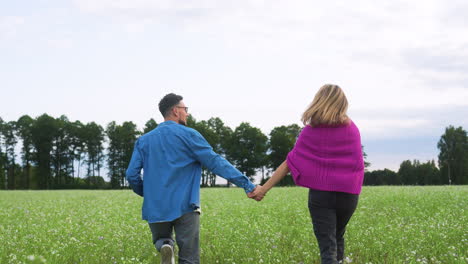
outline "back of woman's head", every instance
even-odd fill
[[[329,84],[325,84],[320,88],[311,104],[310,105],[303,114],[301,119],[304,125],[309,125],[314,126],[323,124],[328,125],[338,125],[343,124],[348,122],[347,110],[348,106],[348,102],[346,97],[344,93],[341,88],[337,85]]]

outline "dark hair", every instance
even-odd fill
[[[167,117],[171,108],[179,103],[183,98],[182,96],[174,94],[175,93],[169,93],[163,97],[159,103],[159,109],[163,117]]]

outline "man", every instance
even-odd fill
[[[256,188],[245,176],[222,157],[214,152],[202,135],[193,129],[186,127],[188,109],[182,100],[182,96],[171,93],[163,97],[159,104],[159,109],[165,120],[157,128],[142,136],[136,141],[132,157],[126,173],[126,177],[134,192],[143,197],[142,218],[148,221],[152,235],[153,243],[157,250],[161,252],[162,264],[174,263],[174,241],[172,237],[172,230],[175,230],[177,244],[179,248],[179,263],[200,263],[199,244],[200,184],[201,164],[214,173],[230,181],[244,189],[246,193],[250,193]],[[144,169],[144,175],[142,180],[140,169]]]

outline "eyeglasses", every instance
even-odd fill
[[[175,106],[178,108],[183,108],[184,109],[187,114],[188,112],[188,107]]]

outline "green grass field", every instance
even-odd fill
[[[159,263],[157,252],[152,246],[150,232],[146,222],[141,220],[141,199],[129,190],[118,191],[0,191],[0,263]],[[351,263],[468,263],[468,186],[442,186],[438,187],[364,187],[357,210],[348,226],[346,237],[346,255]],[[201,244],[201,262],[205,264],[218,263],[319,263],[319,253],[307,207],[307,189],[297,187],[293,188],[274,188],[261,203],[247,199],[242,190],[237,188],[202,189]]]

